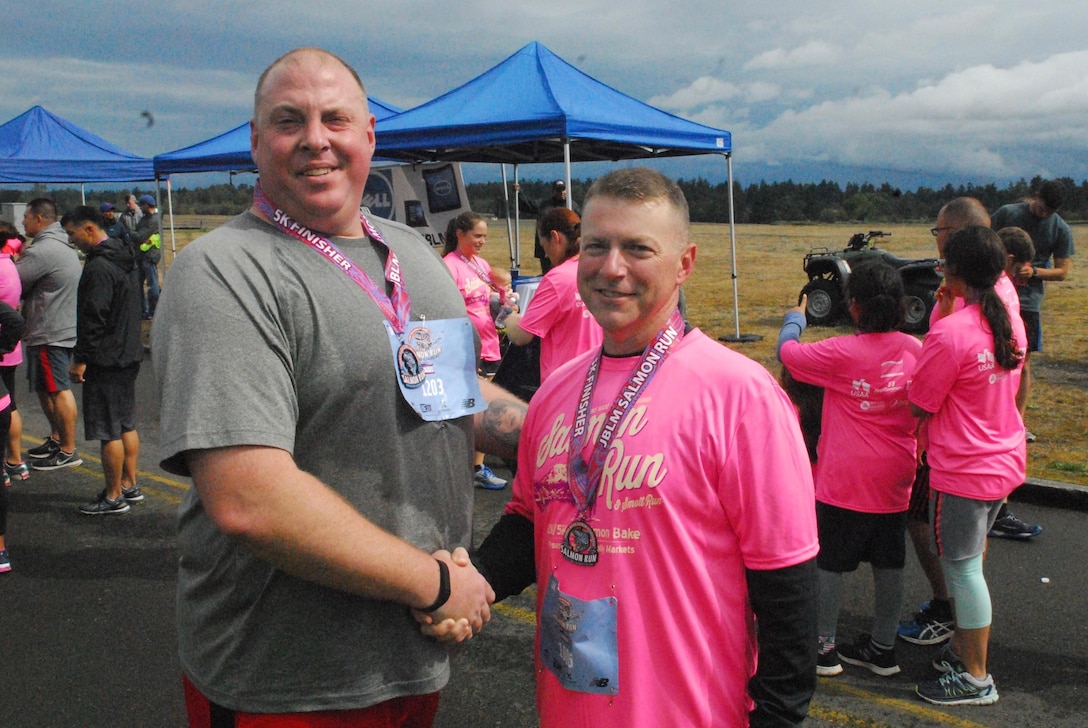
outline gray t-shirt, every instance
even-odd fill
[[[183,453],[189,450],[238,445],[268,445],[292,452],[297,464],[346,498],[371,521],[428,552],[471,545],[471,418],[426,423],[402,400],[380,309],[346,275],[317,252],[246,212],[188,246],[173,262],[152,330],[152,352],[161,395],[161,456],[164,469],[186,475]],[[445,685],[449,671],[446,647],[421,635],[406,606],[353,596],[284,574],[220,532],[208,518],[194,489],[189,490],[179,509],[179,587],[177,617],[182,668],[205,695],[226,707],[258,713],[361,708],[396,697],[437,691]],[[466,317],[464,304],[444,265],[417,232],[380,219],[379,229],[399,259],[412,301],[412,320]],[[384,249],[369,240],[335,239],[337,246],[376,281],[383,281]]]
[[[1032,213],[1027,202],[1005,205],[997,210],[992,217],[991,227],[996,230],[1011,226],[1019,227],[1026,231],[1031,238],[1035,248],[1035,255],[1032,262],[1038,268],[1052,268],[1051,259],[1071,258],[1075,253],[1071,229],[1066,222],[1057,214],[1052,214],[1045,218],[1041,218]],[[1018,286],[1021,310],[1039,312],[1044,295],[1045,282],[1038,278],[1030,278],[1026,285]]]
[[[67,235],[59,223],[52,223],[38,233],[16,263],[22,286],[24,302],[23,313],[26,323],[23,335],[23,342],[29,346],[45,345],[72,348],[76,343],[76,316],[78,284],[82,273],[82,265],[77,252],[68,241]]]

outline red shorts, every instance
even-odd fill
[[[395,698],[363,709],[280,714],[257,714],[231,710],[211,703],[183,674],[183,681],[189,724],[190,728],[431,728],[437,712],[440,694],[436,692],[424,695]]]

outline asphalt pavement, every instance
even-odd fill
[[[166,473],[157,467],[158,415],[149,360],[138,379],[139,430],[142,440],[140,484],[148,498],[123,515],[84,516],[77,506],[93,498],[102,487],[98,443],[78,442],[84,466],[37,473],[11,487],[8,540],[14,571],[0,575],[0,728],[181,728],[185,722],[174,631],[175,510],[188,482]],[[1088,621],[1088,570],[1083,569],[1088,488],[1034,479],[1016,492],[1013,508],[1020,517],[1045,524],[1044,534],[1030,543],[991,541],[986,571],[994,597],[995,620],[990,662],[1003,698],[994,706],[937,710],[913,696],[913,683],[932,676],[933,649],[900,643],[897,651],[903,674],[884,679],[850,667],[838,678],[822,678],[806,726],[1088,726]],[[496,606],[492,621],[481,635],[454,650],[454,674],[444,694],[437,725],[441,728],[536,726],[533,703],[533,596],[530,592]],[[849,636],[866,629],[871,600],[871,580],[865,567],[848,580],[841,632]],[[25,420],[24,449],[36,445],[47,434],[45,420],[20,379],[16,394]],[[476,491],[476,543],[498,517],[510,494],[506,491]],[[916,563],[908,558],[906,618],[915,602],[929,597]]]

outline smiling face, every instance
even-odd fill
[[[374,116],[370,114],[364,92],[350,71],[333,57],[315,50],[305,50],[289,55],[269,70],[259,91],[251,131],[252,154],[259,170],[262,189],[273,203],[303,225],[330,236],[358,237],[362,235],[359,210],[374,149]]]
[[[478,220],[472,229],[467,231],[461,230],[457,230],[457,238],[458,242],[457,249],[461,254],[470,259],[479,254],[487,239],[488,229],[486,221]]]
[[[692,272],[695,258],[695,246],[686,240],[685,227],[678,212],[666,200],[631,201],[598,195],[587,202],[582,220],[581,252],[578,269],[578,288],[584,303],[604,330],[604,351],[612,356],[639,353],[666,324],[678,304],[679,288]]]

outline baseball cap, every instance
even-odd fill
[[[556,180],[553,186],[554,189],[565,189],[565,184],[564,180]]]
[[[114,210],[114,206],[109,202],[104,202],[100,204],[100,211],[103,212]]]
[[[148,194],[146,194],[137,199],[139,204],[147,205],[152,207],[156,207],[156,201],[154,197]]]

